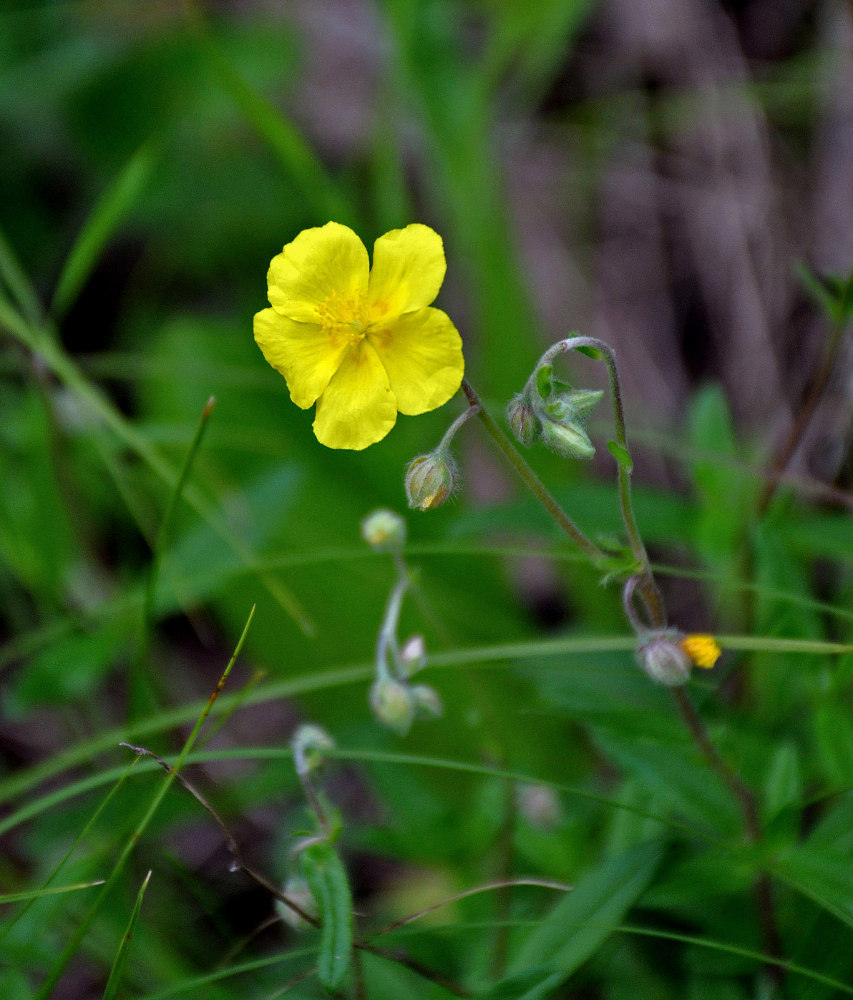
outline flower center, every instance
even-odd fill
[[[364,339],[369,327],[368,307],[365,295],[357,290],[345,296],[334,289],[331,295],[316,307],[322,331],[336,344],[342,340],[354,346]]]

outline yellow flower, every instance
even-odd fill
[[[720,657],[722,652],[714,637],[708,634],[693,633],[685,636],[679,644],[696,666],[706,669],[712,668]]]
[[[267,361],[285,377],[293,403],[305,410],[316,403],[314,430],[319,441],[328,447],[360,450],[384,438],[396,422],[397,412],[409,415],[421,414],[442,405],[459,389],[464,369],[460,335],[446,313],[431,307],[444,278],[446,266],[441,237],[428,227],[417,223],[385,234],[375,242],[372,271],[363,242],[347,227],[331,221],[322,227],[304,230],[273,259],[268,273],[268,295],[271,306],[254,315],[254,337]]]

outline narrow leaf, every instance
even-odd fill
[[[327,841],[307,847],[301,856],[303,874],[315,898],[321,923],[321,932],[318,975],[321,983],[331,993],[341,985],[350,967],[353,936],[352,898],[346,871],[336,850]]]
[[[545,968],[532,968],[512,975],[502,980],[482,993],[477,993],[477,1000],[538,1000],[554,987],[554,974],[552,970]]]
[[[618,926],[626,914],[648,886],[661,860],[663,849],[659,842],[650,842],[606,861],[580,881],[574,891],[558,902],[546,919],[527,936],[509,972],[515,975],[548,962],[554,974],[549,982],[549,988],[563,982],[593,954]]]
[[[103,995],[103,1000],[114,1000],[118,992],[127,963],[129,955],[129,951],[135,927],[139,917],[143,898],[151,877],[152,872],[149,870],[140,888],[130,919],[114,961]]]
[[[20,892],[0,894],[0,904],[6,904],[36,899],[45,896],[60,894],[98,886],[103,884],[103,880],[98,880],[91,882],[85,882],[67,886],[47,887]]]
[[[66,260],[55,290],[51,310],[54,317],[62,316],[73,303],[95,266],[104,248],[139,197],[147,183],[157,159],[159,149],[152,140],[148,140],[135,152],[119,175],[104,192],[85,223]]]

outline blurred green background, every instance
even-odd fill
[[[498,418],[547,345],[576,329],[615,346],[624,376],[640,525],[679,627],[820,641],[850,642],[850,354],[831,276],[849,273],[853,254],[851,6],[829,0],[606,0],[430,0],[246,2],[6,2],[0,8],[0,746],[6,814],[0,890],[41,886],[128,760],[123,737],[173,754],[223,670],[253,604],[258,610],[228,690],[246,702],[218,729],[211,748],[285,747],[298,719],[321,722],[345,750],[424,754],[498,769],[495,777],[352,760],[334,768],[328,792],[344,813],[344,843],[359,906],[369,914],[403,914],[504,870],[570,880],[602,854],[640,838],[641,820],[575,797],[545,835],[535,819],[517,819],[504,769],[671,812],[730,837],[738,819],[721,787],[705,788],[667,698],[635,669],[616,587],[604,588],[510,475],[475,423],[457,442],[465,486],[455,503],[410,517],[407,556],[420,585],[403,610],[403,634],[422,632],[439,668],[427,676],[446,704],[443,720],[416,726],[404,743],[375,724],[367,703],[371,658],[394,568],[360,541],[359,521],[378,505],[402,511],[404,464],[435,445],[465,400],[418,418],[402,417],[387,439],[362,453],[326,451],[252,341],[252,314],[265,307],[268,261],[302,229],[334,219],[354,227],[368,245],[388,229],[424,221],[443,235],[449,271],[438,304],[453,316],[465,343],[467,374]],[[279,928],[230,951],[272,913],[270,898],[229,872],[222,837],[193,801],[173,790],[56,989],[63,998],[99,996],[144,873],[155,869],[128,981],[135,997],[186,984],[182,995],[267,996],[292,973],[260,971],[196,988],[193,977],[284,946]],[[730,653],[720,674],[700,682],[700,701],[727,729],[728,746],[749,782],[785,773],[781,811],[853,778],[848,656],[809,660],[781,652]],[[285,878],[288,839],[304,820],[290,760],[212,762],[193,773],[272,880]],[[25,998],[43,980],[93,896],[41,897],[0,938],[0,993]],[[588,468],[534,450],[530,461],[590,536],[622,538],[611,457],[604,448]],[[107,877],[157,778],[140,767],[82,838],[60,882]],[[494,940],[468,933],[409,941],[423,961],[462,979],[487,980]],[[675,982],[638,942],[617,953],[606,996],[669,996]],[[152,634],[144,636],[143,601],[152,548],[208,397],[217,401],[162,546]],[[699,934],[755,928],[736,872],[729,899],[712,917],[664,886],[657,899]],[[763,503],[766,475],[828,358],[818,404],[772,503]],[[393,967],[368,972],[375,996],[446,995]],[[565,372],[578,384],[605,388],[602,371],[580,357]],[[50,806],[39,797],[92,776],[103,785]],[[460,919],[497,919],[484,900],[453,911]],[[151,674],[153,687],[135,705],[129,678]],[[611,434],[604,405],[590,429],[599,445]],[[596,637],[625,638],[623,649],[595,651]],[[699,962],[683,973],[694,985],[710,974]],[[850,941],[844,921],[821,933]],[[292,995],[323,995],[309,983]]]

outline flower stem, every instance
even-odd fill
[[[655,628],[663,628],[666,624],[666,614],[662,598],[654,579],[645,547],[636,522],[632,502],[630,480],[630,465],[617,459],[617,479],[621,513],[633,555],[641,568],[639,590]],[[628,454],[627,438],[621,386],[613,349],[603,341],[590,337],[575,337],[560,341],[547,350],[537,365],[536,369],[549,362],[559,354],[583,347],[592,348],[601,353],[608,369],[609,381],[613,403],[616,441],[621,450]]]
[[[454,420],[442,438],[435,452],[440,452],[447,449],[458,431],[466,422],[481,411],[481,404],[477,403],[470,403],[468,408]]]
[[[671,691],[678,710],[695,743],[706,759],[728,788],[740,807],[742,813],[749,842],[756,845],[760,842],[762,834],[755,797],[751,790],[730,767],[715,747],[705,726],[695,707],[682,687],[672,687]],[[777,986],[784,975],[781,946],[775,919],[771,883],[767,871],[759,871],[753,887],[760,926],[763,949],[767,956],[773,960],[767,967],[767,972]]]
[[[389,650],[396,668],[399,662],[399,651],[397,641],[397,631],[403,598],[409,586],[409,579],[404,566],[401,561],[398,565],[399,577],[389,596],[377,641],[375,661],[376,660],[377,680],[391,680],[392,674],[388,665],[388,658]]]
[[[581,531],[550,493],[507,437],[496,422],[482,405],[479,396],[467,380],[463,380],[462,387],[472,409],[478,407],[477,413],[485,429],[495,444],[512,466],[517,474],[545,508],[557,524],[596,565],[606,559],[605,553],[589,539]]]

